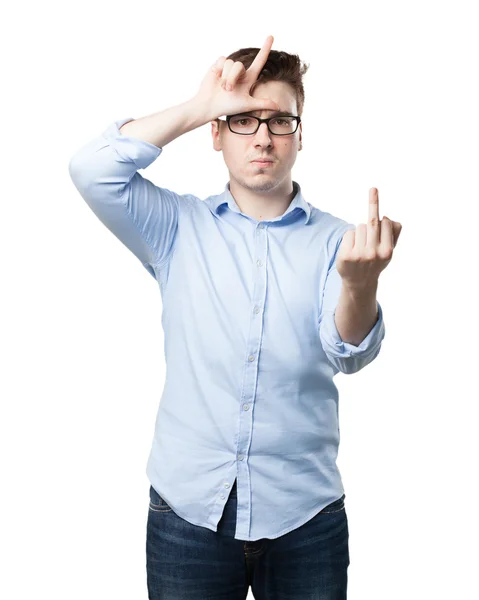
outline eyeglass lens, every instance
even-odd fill
[[[279,116],[269,120],[269,127],[272,133],[281,135],[282,134],[286,134],[293,133],[297,127],[297,120],[293,117]],[[235,116],[230,119],[230,127],[235,132],[244,134],[253,133],[258,127],[259,122],[257,118],[249,116]]]

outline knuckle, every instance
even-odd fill
[[[381,260],[385,260],[388,261],[392,259],[393,254],[393,250],[391,249],[387,249],[383,251],[382,251],[379,256]]]
[[[368,262],[371,261],[373,261],[377,259],[377,252],[373,249],[366,249],[364,253],[364,260]]]
[[[225,58],[226,57],[221,57],[217,59],[213,66],[220,72],[221,72],[224,66]]]

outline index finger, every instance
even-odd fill
[[[267,37],[265,42],[263,46],[259,51],[254,60],[247,71],[253,75],[255,80],[257,79],[261,70],[265,64],[268,58],[274,39],[275,38],[271,35]]]

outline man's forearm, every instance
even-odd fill
[[[162,111],[125,123],[120,129],[122,135],[129,136],[143,140],[155,145],[160,148],[164,146],[181,135],[205,124],[209,121],[209,117],[206,108],[201,106],[195,100],[191,100],[182,104],[168,108]]]
[[[377,281],[376,284],[371,286],[364,290],[352,289],[342,284],[341,292],[335,312],[335,325],[342,340],[353,345],[358,346],[369,333],[376,323],[379,315],[376,296],[377,288]]]

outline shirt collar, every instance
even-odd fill
[[[221,207],[226,204],[229,208],[235,212],[241,212],[230,191],[230,183],[228,182],[225,186],[223,193],[215,196],[211,196],[207,201],[211,209],[217,214],[219,213]],[[295,195],[284,214],[275,219],[282,219],[297,208],[303,210],[306,215],[305,224],[307,224],[311,215],[311,207],[305,200],[302,194],[300,185],[297,182],[293,181],[293,191],[295,191]]]

